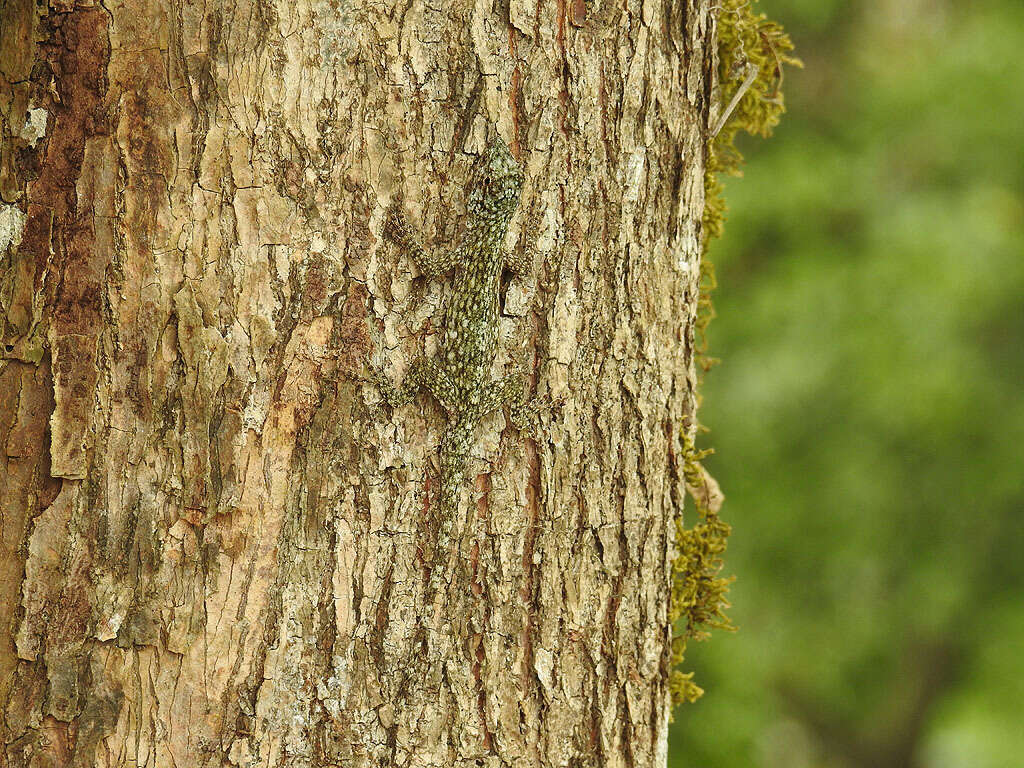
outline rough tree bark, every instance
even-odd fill
[[[708,0],[400,3],[329,0],[0,0],[0,235],[3,360],[0,375],[0,728],[3,766],[662,766],[666,759],[670,627],[667,620],[673,522],[683,508],[682,441],[695,407],[694,343],[713,29]],[[445,602],[424,607],[424,544],[432,534],[441,410],[427,394],[392,412],[364,376],[371,363],[399,381],[412,356],[433,346],[446,281],[426,280],[379,235],[387,203],[401,198],[412,224],[439,246],[458,236],[469,162],[494,132],[505,138],[525,170],[525,190],[508,245],[534,254],[533,275],[504,280],[498,374],[525,360],[530,394],[544,404],[538,436],[522,438],[499,411],[479,428],[456,527],[462,570]]]

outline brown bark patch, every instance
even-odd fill
[[[340,347],[338,363],[340,373],[356,374],[370,351],[371,346],[366,319],[368,311],[367,307],[368,293],[364,285],[353,281],[347,299],[343,305],[338,333]]]
[[[90,184],[83,199],[79,200],[78,182],[83,175],[89,137],[110,133],[103,109],[110,49],[107,34],[108,16],[100,9],[92,8],[51,15],[40,20],[41,37],[32,79],[36,93],[53,119],[38,177],[27,186],[27,220],[18,260],[29,269],[18,271],[25,283],[15,292],[20,304],[14,311],[15,328],[22,334],[31,332],[33,314],[42,308],[32,306],[32,295],[42,290],[46,307],[53,309],[49,338],[57,371],[54,380],[56,406],[51,421],[55,428],[51,433],[54,477],[84,478],[89,440],[93,395],[96,382],[96,342],[102,323],[102,291],[109,250],[98,248],[93,224],[94,196],[104,185]]]

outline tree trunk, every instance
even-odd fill
[[[0,241],[4,360],[0,380],[0,728],[3,766],[664,766],[666,759],[671,628],[667,617],[675,521],[683,505],[682,441],[695,407],[693,330],[697,301],[713,28],[708,2],[367,3],[332,0],[49,0],[0,0]],[[435,347],[448,280],[426,278],[380,234],[385,211],[396,200],[427,243],[443,247],[463,231],[470,161],[500,134],[524,169],[526,183],[507,246],[532,260],[528,276],[503,277],[496,377],[525,361],[528,395],[541,405],[537,434],[522,436],[499,410],[477,427],[453,530],[459,568],[447,593],[430,600],[426,552],[436,531],[437,449],[446,415],[428,394],[392,410],[366,375],[374,365],[399,382],[413,357]]]

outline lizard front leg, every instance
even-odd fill
[[[531,273],[536,249],[535,245],[528,245],[513,250],[503,249],[502,264],[516,275],[525,276]],[[538,210],[523,227],[523,237],[526,243],[536,243],[539,234],[541,210]]]
[[[410,256],[424,275],[432,278],[441,276],[453,267],[457,259],[457,249],[432,253],[424,249],[410,226],[399,203],[395,201],[387,211],[382,233],[385,238],[394,243],[404,252]]]

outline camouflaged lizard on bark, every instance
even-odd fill
[[[409,401],[422,389],[428,390],[444,409],[448,420],[440,448],[439,526],[431,582],[436,586],[444,562],[450,559],[459,494],[476,427],[484,417],[508,402],[514,422],[522,427],[527,415],[523,398],[524,375],[520,372],[492,380],[489,374],[497,352],[499,280],[504,265],[517,274],[524,274],[530,266],[527,258],[510,253],[503,247],[509,224],[519,202],[524,175],[505,143],[497,137],[473,167],[467,203],[468,222],[465,234],[457,246],[447,252],[427,253],[413,233],[399,205],[390,206],[382,233],[415,261],[425,276],[438,277],[455,269],[444,315],[436,356],[418,358],[410,367],[401,388],[397,389],[378,371],[373,372],[386,400],[393,408]]]

